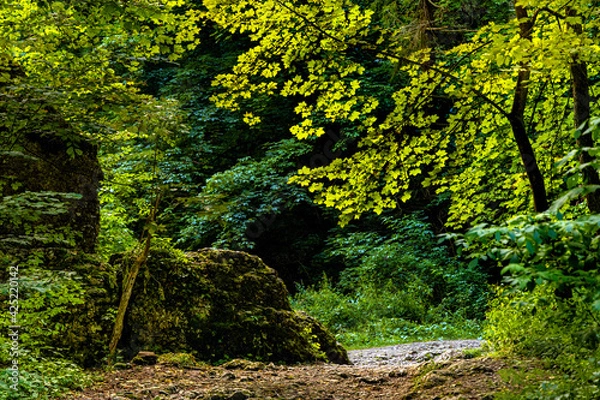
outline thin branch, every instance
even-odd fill
[[[534,130],[533,126],[535,114],[537,108],[540,102],[546,88],[548,84],[548,81],[544,81],[541,88],[540,88],[539,92],[534,101],[533,107],[531,113],[530,119],[528,125],[528,129],[531,134]]]
[[[548,8],[549,7],[544,7],[539,10],[540,11],[544,11],[553,16],[558,20],[562,20],[566,19],[566,16],[559,13]]]
[[[451,32],[477,32],[477,30],[475,29],[465,29],[467,28],[459,29],[451,29],[447,27],[432,27],[430,28],[426,28],[426,30],[431,31]]]

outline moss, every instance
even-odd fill
[[[187,254],[161,249],[154,249],[139,276],[134,289],[120,346],[126,357],[133,357],[140,349],[159,353],[188,353],[200,360],[214,362],[219,360],[239,358],[289,363],[321,361],[349,363],[346,352],[323,326],[308,315],[292,311],[285,286],[274,270],[268,267],[258,258],[245,253],[209,249]],[[83,288],[82,303],[69,305],[68,310],[52,317],[47,324],[61,327],[40,340],[47,341],[48,347],[59,348],[74,361],[86,366],[100,364],[105,354],[112,330],[123,279],[134,258],[132,254],[121,254],[112,258],[110,263],[102,263],[97,256],[61,249],[47,249],[43,261],[44,268],[61,271],[68,267],[73,280]]]
[[[190,352],[202,360],[213,361],[230,358],[248,358],[256,360],[286,362],[332,361],[342,363],[348,363],[346,352],[322,326],[309,317],[292,311],[285,286],[274,270],[265,265],[260,258],[241,252],[206,249],[181,257],[166,250],[153,250],[134,290],[126,323],[126,327],[121,345],[132,355],[142,348],[159,352]],[[123,256],[115,261],[123,269],[127,269],[132,257]]]
[[[118,300],[116,293],[117,286],[115,279],[116,272],[112,266],[100,261],[98,257],[81,253],[64,259],[70,269],[77,272],[77,280],[81,282],[84,289],[83,303],[70,307],[69,314],[61,317],[61,322],[66,328],[54,338],[53,345],[58,348],[65,349],[65,354],[74,361],[85,366],[90,366],[99,364],[104,356],[111,333],[114,314]]]
[[[76,248],[93,253],[99,229],[99,203],[97,191],[103,175],[97,157],[97,148],[77,135],[71,135],[71,141],[76,142],[81,155],[74,158],[68,155],[66,142],[57,135],[42,135],[31,133],[19,136],[17,143],[12,143],[9,151],[3,151],[0,160],[0,171],[2,171],[2,180],[0,184],[0,198],[30,192],[78,193],[81,199],[68,201],[68,214],[46,215],[36,225],[46,225],[58,230],[68,227],[76,234]],[[0,225],[0,234],[18,236],[24,234],[23,227]],[[0,151],[5,150],[0,143]]]
[[[249,371],[257,371],[266,369],[267,365],[261,362],[250,361],[245,359],[234,359],[221,365],[224,369],[237,369]]]
[[[48,295],[42,296],[35,290],[23,290],[20,294],[21,304],[24,308],[22,312],[27,313],[31,320],[28,334],[23,345],[32,348],[37,357],[56,357],[58,352],[80,365],[87,366],[98,364],[104,356],[108,341],[111,333],[114,316],[111,312],[118,303],[117,288],[115,277],[116,272],[112,266],[101,261],[98,256],[59,248],[54,249],[35,249],[39,262],[44,268],[30,271],[31,266],[20,265],[20,276],[37,279],[40,287],[45,286]],[[7,275],[8,268],[11,264],[4,265],[0,264],[5,268],[0,268],[0,277]],[[0,293],[0,304],[6,304],[8,297],[6,293]],[[30,304],[27,301],[37,295],[39,302]]]
[[[175,366],[181,368],[195,369],[199,369],[208,368],[208,365],[197,360],[192,354],[188,353],[167,353],[159,355],[158,359],[158,363],[161,364]]]

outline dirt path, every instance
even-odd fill
[[[414,400],[451,399],[455,400],[480,399],[492,399],[492,394],[504,385],[496,372],[505,365],[500,361],[488,358],[469,359],[462,355],[463,349],[480,347],[480,341],[441,341],[409,344],[355,351],[348,353],[355,365],[347,366],[325,364],[290,366],[281,366],[243,361],[235,361],[220,367],[202,367],[195,369],[185,369],[162,364],[106,373],[103,382],[83,392],[71,394],[66,398],[83,400],[168,399],[176,400],[191,399],[218,400],[350,400],[391,399]]]

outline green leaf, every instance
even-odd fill
[[[535,253],[535,247],[533,243],[529,240],[527,240],[526,243],[526,248],[530,255],[534,255]]]
[[[517,263],[511,263],[505,267],[501,270],[501,274],[505,274],[509,273],[515,275],[520,274],[526,271],[525,267],[521,264]]]

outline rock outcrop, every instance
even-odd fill
[[[35,221],[36,228],[43,224],[47,232],[61,231],[68,227],[75,237],[75,247],[89,253],[93,253],[99,229],[99,202],[97,192],[102,175],[95,147],[82,138],[71,135],[71,152],[75,147],[79,155],[72,157],[69,153],[69,147],[63,138],[57,135],[31,133],[19,136],[10,146],[0,140],[0,202],[11,196],[23,196],[30,193],[39,195],[29,200],[34,210],[39,213],[41,204],[40,199],[57,198],[61,194],[76,194],[80,198],[67,200],[67,212],[61,213],[46,212],[40,221]],[[0,228],[0,238],[23,237],[28,228],[4,223]],[[41,243],[27,243],[25,247],[38,247]],[[13,248],[18,246],[11,240]]]
[[[138,277],[132,296],[120,346],[133,356],[140,350],[150,350],[158,353],[171,352],[189,352],[201,360],[217,361],[237,358],[290,363],[320,361],[326,361],[343,364],[349,362],[346,351],[322,325],[308,315],[295,312],[291,308],[286,287],[275,271],[264,264],[260,258],[241,252],[210,249],[204,249],[193,253],[179,254],[165,250],[153,250]],[[112,260],[124,273],[132,263],[132,257],[122,255]]]

